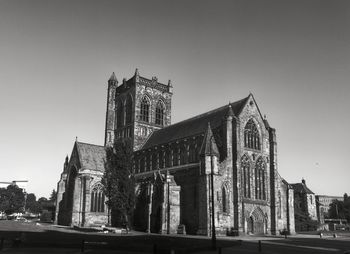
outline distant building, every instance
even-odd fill
[[[319,221],[318,220],[316,205],[316,201],[315,194],[306,186],[306,182],[303,178],[301,183],[290,184],[294,190],[294,202],[295,212],[294,210],[295,216],[295,227],[296,231],[312,230],[313,229],[311,224],[309,225],[310,220],[315,222]]]
[[[327,218],[331,203],[336,200],[340,201],[344,201],[344,197],[338,196],[317,195],[316,195],[317,214],[318,218],[320,223],[323,224],[325,223],[325,218]],[[333,218],[331,219],[335,219],[337,218]]]
[[[261,114],[260,110],[252,94],[231,104],[223,102],[223,106],[186,120],[171,125],[171,119],[173,87],[170,81],[166,84],[160,83],[156,77],[149,79],[142,77],[136,69],[134,76],[118,85],[114,72],[108,81],[108,87],[105,138],[105,146],[98,146],[75,141],[71,157],[66,159],[58,186],[57,211],[57,224],[87,226],[107,224],[108,216],[101,180],[105,167],[106,156],[105,147],[113,146],[117,140],[128,139],[132,142],[134,151],[134,175],[137,182],[136,191],[135,227],[140,230],[158,233],[175,232],[179,225],[184,225],[188,234],[208,235],[212,233],[211,190],[214,190],[215,215],[215,231],[224,234],[231,229],[243,234],[277,234],[285,229],[294,234],[294,189],[279,175],[277,165],[277,146],[276,131]],[[210,178],[213,169],[214,185],[212,189]]]

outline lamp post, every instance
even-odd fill
[[[215,221],[215,217],[214,198],[214,168],[213,164],[212,145],[212,140],[214,136],[211,136],[210,139],[210,158],[211,176],[211,204],[212,210],[211,208],[212,215],[211,213],[212,221],[212,236],[211,234],[212,240],[212,249],[215,250],[216,250],[216,238]]]

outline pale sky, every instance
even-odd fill
[[[317,194],[338,195],[350,192],[349,181],[350,113],[350,1],[324,0],[285,0],[173,1],[105,1],[0,0],[0,181],[28,180],[27,191],[35,193],[37,197],[48,197],[59,179],[65,156],[71,154],[75,138],[82,142],[103,145],[107,87],[107,81],[113,70],[120,82],[123,77],[130,78],[137,67],[143,77],[157,76],[161,83],[171,79],[174,87],[172,110],[172,122],[174,123],[243,98],[252,92],[262,112],[277,131],[279,172],[290,183],[300,182],[304,177],[309,188]]]

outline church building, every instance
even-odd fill
[[[119,84],[114,72],[108,81],[107,105],[104,147],[76,141],[70,158],[66,158],[57,190],[56,223],[64,225],[95,226],[108,223],[109,217],[101,182],[106,160],[106,147],[113,146],[115,142],[121,139],[130,139],[134,152],[133,168],[136,185],[135,191],[136,197],[134,228],[142,231],[158,233],[176,233],[179,228],[185,228],[187,234],[210,235],[215,227],[216,233],[223,235],[232,231],[241,234],[278,234],[284,230],[294,233],[294,189],[278,174],[276,132],[262,115],[252,94],[233,103],[223,102],[223,106],[171,125],[171,116],[173,87],[170,81],[166,84],[160,83],[156,77],[149,79],[142,77],[136,68],[135,74],[129,79],[125,79]]]

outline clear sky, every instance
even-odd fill
[[[308,186],[317,194],[340,195],[350,191],[349,183],[350,175],[349,160],[350,134],[350,1],[327,0],[288,0],[170,1],[110,1],[102,0],[96,1],[0,0],[0,181],[29,180],[27,191],[35,193],[37,197],[49,195],[59,179],[65,156],[70,155],[76,135],[79,141],[103,145],[107,87],[107,81],[113,70],[119,80],[132,77],[136,67],[144,77],[158,76],[160,83],[172,79],[174,89],[172,123],[176,122],[245,97],[252,92],[263,114],[267,115],[270,124],[277,129],[279,173],[290,183],[300,182],[303,176]]]

